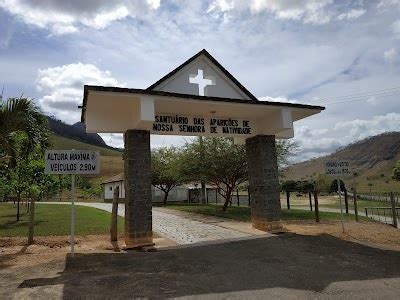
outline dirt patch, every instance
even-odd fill
[[[400,251],[400,230],[384,224],[372,222],[345,222],[345,233],[342,232],[341,221],[323,221],[318,224],[313,221],[291,221],[284,223],[284,226],[291,232],[304,235],[319,235],[324,234],[331,235],[340,239],[347,241],[355,242],[377,248],[389,250]]]
[[[65,260],[65,258],[70,252],[70,236],[49,236],[45,237],[35,237],[34,245],[26,246],[27,239],[22,237],[5,237],[0,238],[0,268],[6,266],[11,267],[32,266],[37,265],[54,260]],[[88,235],[86,236],[77,236],[75,239],[75,252],[79,254],[124,252],[123,247],[125,246],[123,235],[120,236],[117,243],[110,243],[110,235]],[[176,244],[159,236],[155,236],[154,241],[157,247],[164,247],[173,246]]]

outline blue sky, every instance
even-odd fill
[[[295,138],[301,148],[296,161],[329,153],[339,147],[366,137],[386,131],[400,130],[400,0],[354,1],[312,0],[211,0],[207,1],[147,0],[108,1],[104,0],[77,1],[69,0],[0,0],[0,80],[4,85],[4,97],[25,95],[34,99],[46,113],[53,115],[68,123],[79,121],[80,112],[76,107],[82,102],[83,84],[93,84],[145,88],[204,47],[260,100],[287,101],[324,105],[328,108],[320,115],[295,123]],[[183,143],[180,137],[153,136],[152,145],[157,146]],[[104,135],[105,140],[116,146],[122,146],[121,135]],[[344,98],[343,96],[380,90],[386,91]]]

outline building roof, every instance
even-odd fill
[[[156,82],[147,88],[147,90],[151,91],[152,90],[178,72],[197,58],[202,55],[206,56],[215,66],[235,84],[238,88],[252,100],[254,101],[258,101],[258,99],[241,84],[237,79],[218,62],[209,52],[204,49],[203,49],[176,68],[174,69]]]
[[[120,182],[124,180],[124,173],[120,173],[120,174],[115,175],[108,178],[102,181],[101,184],[105,184],[109,183]]]
[[[252,105],[264,105],[279,106],[319,110],[324,110],[324,107],[311,105],[282,102],[260,101],[251,93],[231,74],[208,52],[204,49],[203,49],[153,84],[146,89],[111,87],[88,85],[84,85],[83,105],[78,107],[82,109],[81,118],[81,122],[85,123],[86,108],[89,95],[89,91],[136,94],[177,98],[195,100],[199,100],[223,102],[240,103]],[[210,96],[203,96],[170,92],[153,90],[163,82],[167,80],[177,73],[200,56],[203,55],[207,58],[250,99],[251,100],[229,98]]]
[[[84,85],[84,92],[83,105],[78,108],[82,108],[81,121],[83,123],[85,123],[85,112],[87,104],[88,95],[89,91],[111,92],[116,93],[127,93],[149,95],[157,96],[172,97],[186,99],[191,99],[209,101],[223,102],[234,103],[238,103],[252,105],[282,106],[287,107],[300,108],[316,110],[324,110],[326,107],[310,105],[293,103],[251,100],[237,99],[217,97],[207,96],[200,96],[196,95],[175,93],[160,91],[156,91],[145,89],[122,88],[120,87],[108,87],[102,86]]]

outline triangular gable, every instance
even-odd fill
[[[257,101],[257,98],[252,94],[237,80],[216,60],[204,49],[146,89],[148,90],[169,92],[174,93],[227,98],[249,100]]]

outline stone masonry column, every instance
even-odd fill
[[[279,232],[283,229],[280,220],[281,210],[277,158],[275,143],[275,136],[271,135],[259,135],[246,139],[246,151],[248,164],[249,186],[251,201],[251,216],[253,227],[260,230],[274,232]]]
[[[124,142],[125,146],[124,155],[124,172],[125,194],[125,242],[127,248],[132,248],[149,245],[153,245],[152,232],[152,206],[151,183],[151,163],[150,140],[150,132],[145,130],[127,130],[124,135]]]

